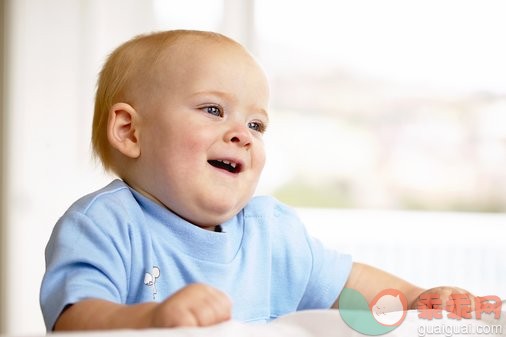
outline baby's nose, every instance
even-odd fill
[[[235,143],[240,146],[246,146],[250,145],[251,141],[251,133],[249,129],[246,125],[238,124],[240,123],[236,123],[226,132],[225,137],[225,141],[228,142]]]

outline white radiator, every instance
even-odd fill
[[[298,209],[298,213],[312,235],[318,238],[328,246],[352,254],[354,261],[367,263],[388,271],[422,287],[427,288],[440,285],[452,285],[464,288],[479,296],[494,295],[506,300],[506,214],[392,211],[317,209]]]

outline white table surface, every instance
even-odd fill
[[[266,324],[249,324],[231,321],[209,327],[197,328],[156,329],[138,330],[123,330],[65,333],[55,333],[51,335],[65,337],[130,337],[142,335],[144,337],[230,337],[235,336],[246,337],[346,337],[365,336],[351,329],[342,319],[338,310],[311,310],[290,314]],[[394,330],[381,336],[396,337],[408,337],[423,336],[423,330],[430,326],[445,329],[446,333],[436,334],[425,333],[425,336],[443,336],[448,337],[448,331],[452,332],[450,336],[486,337],[506,336],[506,308],[502,308],[501,317],[497,320],[490,315],[485,315],[481,320],[469,319],[456,320],[450,319],[443,315],[442,319],[427,320],[418,318],[418,311],[414,310],[408,311],[405,319],[401,325]],[[494,326],[500,326],[501,334],[483,333],[483,330],[487,331]],[[21,336],[25,337],[40,337],[38,336]]]

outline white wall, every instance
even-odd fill
[[[5,298],[4,275],[4,263],[5,235],[4,230],[5,226],[4,193],[5,192],[4,185],[5,176],[4,173],[4,155],[5,141],[4,137],[5,133],[4,122],[5,118],[4,109],[4,67],[5,69],[4,60],[5,51],[4,44],[4,38],[6,34],[6,22],[4,12],[5,14],[5,0],[0,0],[0,334],[4,329],[4,316],[5,304],[3,299]]]
[[[7,143],[5,169],[8,178],[6,182],[6,263],[3,267],[6,272],[6,292],[5,333],[39,333],[44,331],[38,300],[38,292],[44,266],[43,250],[51,229],[57,219],[74,199],[109,180],[102,173],[101,168],[90,159],[89,139],[96,74],[107,53],[119,43],[142,31],[152,29],[148,23],[152,21],[150,8],[138,1],[110,0],[106,2],[98,0],[17,0],[10,2],[7,15],[9,19],[9,36],[7,42],[7,110],[8,118],[6,128]]]

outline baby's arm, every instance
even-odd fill
[[[356,290],[364,296],[369,304],[379,292],[385,289],[391,288],[401,291],[406,297],[408,304],[408,309],[417,309],[419,305],[421,295],[426,294],[437,295],[441,299],[441,303],[432,303],[423,302],[423,309],[443,308],[447,300],[451,294],[466,294],[473,302],[474,298],[468,291],[454,287],[437,287],[426,290],[416,286],[394,275],[388,273],[384,271],[368,265],[359,263],[354,263],[349,277],[345,285],[346,288],[351,288]],[[337,299],[332,307],[338,309],[338,301]]]
[[[206,326],[215,324],[231,319],[231,303],[227,295],[216,289],[202,284],[193,284],[183,288],[164,301],[159,303],[152,302],[130,305],[124,305],[98,299],[89,299],[73,304],[62,313],[55,324],[55,330],[82,330],[125,329],[189,326]]]

